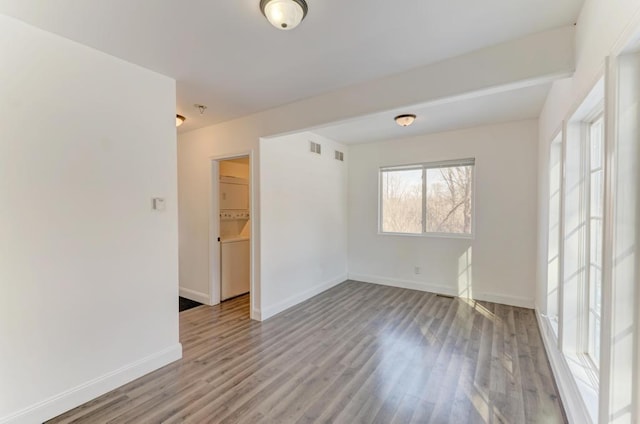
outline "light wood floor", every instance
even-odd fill
[[[542,344],[533,311],[484,302],[476,303],[441,297],[428,293],[348,281],[263,323],[249,320],[248,295],[214,307],[200,306],[180,314],[180,336],[184,351],[183,359],[56,418],[50,423],[177,423],[462,423],[566,423]]]

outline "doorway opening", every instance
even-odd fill
[[[250,292],[250,223],[249,200],[249,157],[239,158],[219,161],[219,221],[221,250],[220,261],[220,292],[221,302]]]
[[[241,155],[213,158],[211,164],[211,179],[210,254],[210,298],[213,305],[243,296],[249,296],[252,291],[253,275],[252,260],[253,242],[252,237],[251,176],[251,154],[247,153]]]

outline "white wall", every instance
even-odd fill
[[[251,217],[250,226],[252,257],[252,271],[251,314],[254,319],[259,319],[260,303],[260,250],[255,247],[259,245],[260,214],[259,199],[260,186],[259,175],[259,154],[258,147],[259,135],[255,133],[255,128],[252,124],[209,127],[179,135],[178,145],[179,251],[179,280],[181,292],[199,300],[214,303],[219,296],[215,293],[210,293],[210,273],[219,273],[220,269],[212,269],[213,265],[210,260],[210,227],[220,218],[212,212],[212,181],[217,180],[217,176],[212,176],[212,159],[217,158],[253,154],[250,163]]]
[[[349,190],[349,276],[353,279],[450,294],[463,294],[468,289],[464,271],[471,264],[471,291],[474,298],[533,308],[535,281],[536,163],[537,121],[523,121],[497,125],[487,126],[379,143],[350,146]],[[378,235],[378,168],[387,166],[467,158],[475,156],[475,236],[474,240],[449,238],[384,235]],[[419,276],[414,273],[414,266],[422,267]]]
[[[177,272],[177,224],[175,102],[175,81],[0,15],[0,135],[0,422],[41,422],[182,356],[178,337]],[[166,197],[167,210],[160,212],[151,210],[151,197]]]
[[[261,267],[260,218],[260,163],[259,138],[287,134],[351,118],[417,103],[438,102],[451,97],[489,91],[497,91],[530,85],[532,81],[551,81],[561,75],[568,76],[574,68],[573,53],[574,27],[565,27],[511,41],[406,72],[285,105],[249,116],[180,134],[178,146],[179,226],[180,252],[180,286],[206,298],[210,297],[209,288],[210,273],[220,271],[211,269],[209,240],[211,189],[211,158],[242,154],[252,151],[252,249],[253,267],[252,316],[257,319],[261,305]]]
[[[261,230],[262,270],[262,318],[265,319],[323,291],[347,279],[347,166],[349,154],[346,146],[309,132],[261,140],[261,200],[262,223]],[[322,145],[322,155],[310,153],[310,140]],[[334,160],[334,150],[345,152],[345,162]]]
[[[220,176],[228,176],[245,179],[249,179],[250,175],[250,162],[248,158],[242,158],[244,159],[239,159],[223,161],[219,161],[219,172]]]
[[[619,54],[632,34],[636,32],[640,23],[640,5],[637,0],[608,1],[604,0],[587,0],[577,22],[576,37],[576,70],[573,77],[554,84],[541,114],[539,124],[540,139],[538,152],[539,198],[538,204],[539,214],[538,226],[539,232],[536,302],[538,310],[544,314],[546,310],[547,250],[548,168],[549,146],[555,134],[562,126],[562,122],[571,116],[604,72],[606,56]],[[619,305],[605,305],[612,301],[610,289],[605,283],[605,294],[607,298],[603,299],[603,326],[611,325],[611,332],[605,329],[603,343],[606,353],[602,358],[600,381],[600,423],[632,423],[633,405],[629,404],[632,386],[638,392],[637,378],[633,383],[632,361],[627,360],[612,362],[610,358],[630,356],[633,344],[629,340],[629,322],[611,315],[611,307],[620,312],[629,308],[633,309],[633,294],[628,292],[619,294],[618,300],[625,304],[624,308]],[[581,402],[566,363],[556,345],[555,339],[546,325],[542,325],[543,336],[558,383],[570,420],[577,422],[589,422],[590,418],[584,414],[585,407]],[[607,123],[608,139],[615,135],[613,121],[609,117]],[[607,100],[607,108],[611,110],[611,92]],[[615,82],[607,87],[615,88]],[[627,219],[625,225],[632,221]]]

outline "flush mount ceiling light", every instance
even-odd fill
[[[307,4],[305,0],[260,0],[260,8],[263,14],[274,27],[284,30],[290,30],[296,27],[306,16],[308,9]]]
[[[184,122],[186,118],[184,116],[176,114],[176,127],[177,127],[181,126]]]
[[[401,114],[403,115],[399,115],[394,118],[395,122],[400,126],[405,127],[410,126],[415,121],[416,117],[416,115],[412,114]]]

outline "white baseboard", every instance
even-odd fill
[[[250,313],[250,318],[253,320],[258,321],[262,321],[262,314],[260,309],[254,308],[253,308]]]
[[[506,305],[530,309],[535,309],[535,300],[527,298],[514,296],[508,296],[491,293],[482,292],[478,292],[473,294],[473,299],[475,300],[484,301]]]
[[[109,373],[94,379],[5,417],[0,417],[0,424],[26,424],[41,423],[83,404],[123,385],[177,360],[182,357],[182,344],[175,345],[134,362]]]
[[[321,283],[314,287],[303,292],[287,298],[280,302],[267,308],[263,308],[260,315],[260,320],[265,320],[308,299],[321,293],[347,280],[347,275],[345,274],[325,282]]]
[[[179,296],[207,305],[211,304],[210,298],[208,294],[185,288],[179,286]]]
[[[450,296],[457,296],[457,292],[453,288],[442,285],[431,284],[413,281],[369,275],[349,273],[349,279],[351,280],[394,287],[430,292]]]
[[[458,296],[459,294],[455,288],[445,285],[432,284],[407,280],[368,275],[360,274],[355,274],[349,273],[349,279],[363,282],[390,286],[429,292],[451,296]],[[473,300],[487,301],[501,304],[532,309],[534,308],[534,299],[512,296],[499,295],[491,293],[481,292],[473,292]]]
[[[558,350],[553,331],[546,319],[536,310],[535,312],[543,342],[560,395],[569,423],[582,424],[587,424],[594,423],[583,401],[568,364],[563,354]]]

